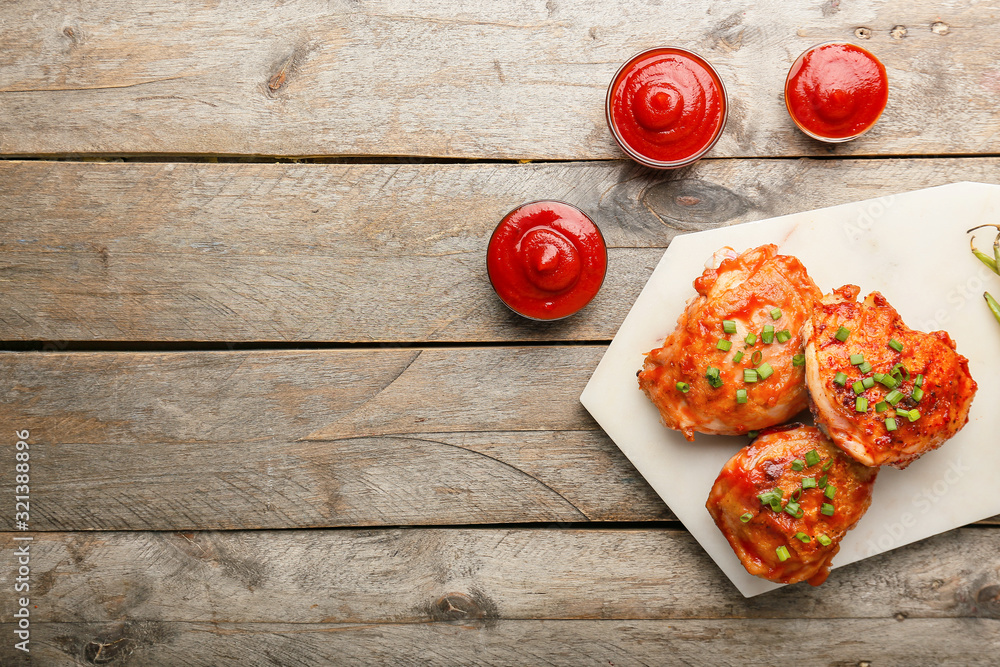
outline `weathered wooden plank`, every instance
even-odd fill
[[[214,623],[418,623],[453,620],[490,622],[515,619],[780,619],[776,626],[790,619],[859,618],[881,619],[948,618],[1000,618],[997,593],[1000,588],[1000,528],[962,528],[834,571],[822,588],[799,584],[748,600],[740,595],[686,531],[667,529],[614,529],[575,530],[552,528],[399,529],[278,531],[33,533],[29,594],[34,622],[111,622],[125,620]],[[13,554],[14,538],[27,533],[0,533],[4,554]],[[16,610],[13,594],[0,600],[5,620]]]
[[[610,340],[673,235],[961,180],[1000,182],[1000,159],[939,160],[712,160],[664,176],[621,163],[493,165],[99,164],[0,161],[0,340],[74,341],[83,340],[423,342],[427,341]],[[484,253],[489,234],[504,212],[522,202],[542,198],[561,198],[583,207],[600,223],[611,248],[609,274],[601,293],[581,314],[557,323],[531,323],[507,311],[493,294],[486,277]]]
[[[999,18],[987,3],[943,5],[928,0],[801,4],[771,0],[737,8],[722,1],[674,4],[521,2],[463,3],[456,0],[415,5],[389,0],[362,3],[300,0],[262,4],[235,0],[183,6],[164,1],[146,3],[141,13],[122,12],[119,3],[106,0],[81,8],[72,2],[31,0],[5,15],[0,28],[0,154],[135,153],[313,155],[412,155],[485,158],[579,159],[621,157],[604,124],[603,105],[606,88],[618,65],[639,50],[668,43],[695,48],[716,64],[732,96],[729,125],[714,156],[955,153],[1000,152],[997,69],[993,56],[1000,44]],[[790,62],[806,47],[833,39],[856,41],[874,50],[886,64],[891,84],[889,107],[869,137],[833,148],[808,139],[794,128],[783,107],[782,88]]]
[[[667,664],[737,667],[790,664],[812,666],[934,667],[944,664],[993,667],[1000,644],[998,623],[980,619],[876,619],[787,620],[777,624],[758,620],[725,621],[694,619],[665,621],[539,621],[521,620],[474,624],[433,623],[380,625],[177,623],[130,621],[118,623],[42,623],[33,627],[30,658],[6,643],[0,647],[0,659],[6,665],[44,664],[55,667],[85,664],[125,664],[134,667],[239,665],[243,667],[350,665],[528,665],[625,667]],[[13,636],[11,623],[0,624],[5,636]]]
[[[672,515],[580,405],[578,397],[603,351],[601,347],[463,349],[394,349],[286,352],[134,353],[0,353],[0,423],[31,432],[33,530],[121,529],[278,528],[321,526],[672,519]],[[4,437],[0,451],[13,461],[15,439]],[[13,495],[13,477],[0,479],[0,490]],[[0,524],[10,530],[13,514],[0,515]]]

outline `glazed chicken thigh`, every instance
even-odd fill
[[[877,470],[857,463],[834,445],[816,428],[794,425],[767,430],[727,462],[712,488],[706,506],[718,526],[749,573],[779,583],[807,582],[818,586],[827,578],[831,562],[845,533],[853,527],[869,507]]]
[[[694,433],[737,435],[785,422],[808,406],[800,330],[821,293],[797,258],[777,254],[775,245],[764,245],[737,256],[734,251],[715,268],[706,269],[694,284],[698,295],[690,300],[662,347],[649,352],[638,376],[639,385],[658,409],[663,423],[669,428],[681,431],[688,440],[694,440]]]
[[[945,331],[922,333],[906,327],[896,311],[878,291],[871,294],[861,303],[856,301],[860,288],[848,284],[820,300],[802,331],[806,342],[806,372],[814,417],[836,445],[863,464],[871,466],[886,464],[902,469],[923,454],[940,446],[967,424],[969,411],[977,386],[969,371],[967,359],[955,351],[955,344]]]

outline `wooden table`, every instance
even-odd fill
[[[1000,521],[985,521],[836,571],[820,589],[800,584],[749,600],[739,594],[582,408],[577,397],[664,249],[678,234],[960,180],[1000,183],[1000,13],[989,3],[876,2],[754,3],[577,2],[407,3],[396,0],[148,2],[0,1],[0,156],[0,443],[1,663],[50,665],[639,664],[995,665],[1000,659]],[[694,48],[714,62],[729,87],[732,108],[726,133],[707,159],[675,172],[653,173],[622,158],[603,122],[603,98],[612,73],[632,53],[664,42]],[[540,198],[566,199],[593,215],[609,241],[610,269],[601,294],[583,313],[557,324],[531,323],[509,313],[492,294],[485,272],[484,246],[499,217],[519,203]],[[871,134],[848,144],[824,146],[795,131],[782,106],[782,86],[788,65],[806,46],[843,38],[871,47],[889,68],[890,106]],[[30,655],[15,650],[15,548],[30,543]],[[30,429],[30,519],[27,533],[14,525],[15,430]]]

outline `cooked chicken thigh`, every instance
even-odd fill
[[[724,259],[716,269],[708,269],[693,283],[699,295],[691,299],[662,347],[648,353],[643,369],[638,373],[639,385],[658,408],[663,422],[669,428],[681,431],[688,440],[694,440],[694,433],[737,435],[782,423],[807,407],[800,329],[821,293],[797,258],[777,254],[775,245],[765,245]]]
[[[860,288],[849,284],[822,298],[804,328],[807,378],[815,419],[837,446],[868,467],[888,464],[901,469],[955,435],[966,423],[977,385],[970,374],[967,359],[955,351],[955,344],[945,331],[922,333],[906,327],[896,311],[878,291],[871,294],[861,303],[856,301]]]
[[[766,431],[727,462],[711,490],[706,507],[745,567],[752,574],[778,583],[793,583],[805,580],[815,586],[824,582],[843,535],[854,526],[869,507],[874,483],[878,470],[861,465],[837,448],[816,428],[793,425]]]

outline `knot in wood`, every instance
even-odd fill
[[[434,615],[437,620],[470,620],[481,619],[485,616],[479,604],[469,596],[463,593],[454,592],[442,596],[434,605]]]
[[[950,26],[944,22],[938,21],[931,24],[931,31],[936,34],[941,35],[947,35],[950,31]]]
[[[900,40],[906,37],[908,33],[907,28],[902,25],[896,25],[890,30],[890,35],[893,39]]]
[[[866,27],[858,27],[854,32],[855,36],[860,39],[870,39],[872,34],[871,29]]]

